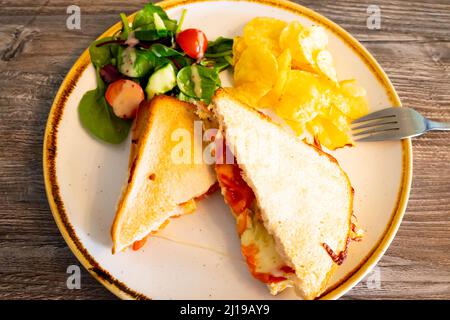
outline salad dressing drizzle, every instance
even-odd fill
[[[136,60],[136,53],[134,48],[132,47],[127,47],[122,53],[123,64],[121,70],[127,75],[133,77],[135,73],[134,69],[134,65]]]
[[[202,92],[201,77],[200,77],[198,69],[196,65],[192,65],[191,70],[191,78],[194,84],[194,90],[195,94],[197,97],[201,97],[202,96]]]
[[[127,41],[126,39],[125,44],[129,46],[131,48],[135,47],[138,43],[139,45],[139,40],[135,37],[135,33],[136,32],[132,31],[128,34]]]

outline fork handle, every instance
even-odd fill
[[[438,122],[430,120],[429,119],[427,124],[428,126],[428,130],[440,130],[449,131],[450,129],[450,123],[446,122]]]

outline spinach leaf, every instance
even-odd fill
[[[210,41],[208,44],[207,50],[205,56],[206,57],[217,57],[221,56],[230,55],[232,54],[233,41],[234,40],[229,38],[219,37],[214,41]]]
[[[139,28],[141,29],[134,31],[134,35],[136,39],[143,41],[156,41],[161,40],[170,43],[174,42],[173,41],[173,32],[167,29],[159,30],[154,29],[154,26],[147,25],[143,28]]]
[[[135,31],[138,28],[151,23],[153,24],[153,14],[154,10],[146,5],[145,6],[145,7],[137,12],[134,19],[132,26],[132,27]]]
[[[195,102],[195,99],[186,95],[182,92],[180,91],[177,96],[178,99],[185,102],[189,102],[190,103]]]
[[[86,92],[79,103],[78,110],[80,121],[84,128],[93,135],[101,140],[114,144],[118,144],[124,141],[128,135],[132,121],[122,119],[116,116],[106,101],[104,96],[105,92],[105,85],[99,74],[99,69],[97,69],[97,81],[98,87],[94,90]]]
[[[150,48],[150,50],[155,56],[159,58],[162,57],[170,57],[183,56],[184,54],[174,49],[168,47],[162,44],[153,44]]]
[[[164,67],[168,64],[170,63],[173,67],[173,63],[168,59],[164,57],[160,57],[162,58],[156,59],[154,71],[155,72],[160,69]],[[176,68],[173,69],[176,70]]]
[[[122,28],[121,39],[126,40],[128,37],[131,31],[130,29],[128,20],[125,14],[124,13],[120,13],[120,17],[122,22]]]
[[[158,35],[163,36],[167,36],[168,32],[168,30],[166,27],[164,22],[161,18],[157,13],[155,13],[153,14],[154,20],[154,24]]]
[[[174,57],[171,57],[171,59],[175,65],[179,70],[194,63],[194,60],[187,56],[178,56]]]
[[[201,65],[209,68],[213,68],[217,73],[219,73],[224,70],[231,66],[231,61],[226,59],[225,57],[219,57],[221,58],[211,59],[213,58],[208,59],[208,58],[203,59],[200,63]]]
[[[205,54],[205,58],[201,62],[202,65],[207,67],[214,68],[218,73],[228,68],[232,63],[232,58],[233,50],[232,52],[233,43],[233,39],[220,37],[213,41],[209,42],[207,50]]]
[[[144,8],[137,12],[133,22],[132,28],[135,30],[146,25],[153,25],[152,29],[156,30],[154,18],[155,12],[164,23],[165,27],[174,33],[177,27],[177,23],[175,20],[171,20],[163,9],[159,6],[149,3],[144,6]]]
[[[103,38],[93,42],[89,48],[90,57],[92,62],[96,68],[101,68],[107,64],[111,64],[111,60],[112,60],[114,56],[112,50],[112,48],[116,49],[117,45],[112,44],[108,44],[100,46],[96,46],[99,44],[114,40],[111,36],[106,38]]]
[[[134,19],[132,29],[133,27],[135,38],[141,41],[151,42],[155,42],[157,41],[165,44],[168,43],[173,46],[174,40],[174,36],[177,29],[177,20],[171,20],[162,8],[156,5],[150,3],[137,13]]]
[[[155,41],[160,39],[161,38],[162,38],[158,32],[154,29],[151,29],[147,30],[136,30],[134,36],[135,34],[135,38],[142,41]]]
[[[213,69],[208,68],[200,65],[193,65],[182,68],[178,73],[177,76],[177,84],[181,92],[185,95],[194,98],[198,99],[208,104],[209,104],[214,93],[217,88],[220,87],[220,79],[217,72]]]

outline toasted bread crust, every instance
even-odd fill
[[[181,163],[173,159],[173,152],[181,141],[176,139],[182,138],[190,139],[191,155],[198,141],[193,138],[194,123],[197,119],[192,105],[167,96],[157,96],[149,102],[145,102],[141,107],[132,135],[135,143],[130,152],[130,174],[117,207],[116,216],[112,227],[113,253],[123,250],[134,242],[143,238],[153,231],[157,230],[171,216],[179,214],[178,205],[184,203],[205,193],[216,181],[213,168],[205,163],[194,163],[192,156],[187,163]],[[173,136],[177,131],[181,134]]]
[[[339,165],[335,158],[314,146],[308,144],[293,136],[271,121],[264,115],[248,106],[244,105],[228,94],[226,90],[219,90],[213,99],[213,111],[217,118],[228,145],[232,150],[243,173],[243,178],[253,190],[266,228],[274,238],[279,252],[284,258],[288,265],[293,267],[296,271],[295,287],[297,292],[305,299],[315,299],[325,290],[328,281],[337,267],[323,247],[324,242],[336,252],[344,251],[350,231],[351,216],[353,209],[353,190],[348,177]],[[264,136],[263,143],[257,148],[250,151],[243,140],[247,133],[257,133]],[[264,163],[264,157],[277,160],[274,162]],[[279,147],[275,152],[270,147]],[[237,128],[244,128],[242,132],[238,132]],[[281,156],[277,158],[277,150]]]

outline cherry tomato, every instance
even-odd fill
[[[219,181],[222,185],[225,190],[224,195],[225,199],[228,204],[232,209],[235,214],[241,214],[243,211],[251,206],[255,198],[253,191],[243,179],[241,173],[240,169],[237,164],[216,164],[215,169],[216,169],[217,177]]]
[[[133,81],[125,79],[121,79],[114,82],[109,85],[105,94],[105,97],[107,101],[112,108],[115,115],[121,118],[128,119],[134,118],[137,112],[139,105],[145,98],[144,93],[140,85]]]
[[[183,51],[190,57],[194,59],[201,59],[204,55],[206,51],[208,45],[208,41],[206,36],[201,30],[195,29],[186,29],[177,35],[176,41]]]

